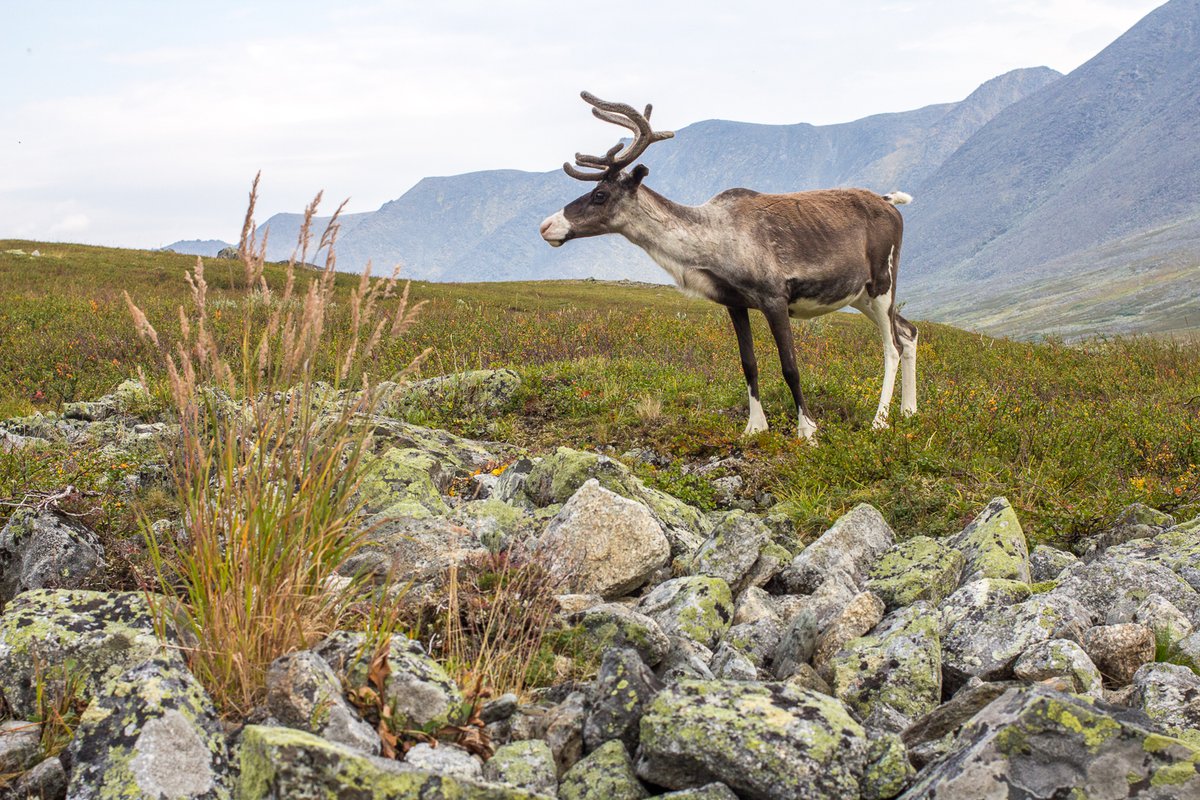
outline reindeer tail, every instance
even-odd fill
[[[898,191],[895,191],[881,196],[886,201],[897,206],[911,203],[913,199],[912,196],[906,193]]]

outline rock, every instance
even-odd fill
[[[635,774],[632,761],[624,746],[620,742],[612,741],[601,746],[576,764],[562,777],[558,795],[561,800],[640,800],[649,796]]]
[[[1040,583],[1055,580],[1062,571],[1078,560],[1075,556],[1068,552],[1056,549],[1044,544],[1039,544],[1030,552],[1030,578],[1033,583]]]
[[[1081,699],[1038,686],[1008,692],[978,713],[959,738],[959,749],[923,770],[914,786],[903,795],[903,800],[926,798],[1024,797],[1031,798],[1088,797],[1136,797],[1166,800],[1200,796],[1200,778],[1195,771],[1200,752],[1182,741],[1154,733],[1137,724],[1111,715]]]
[[[374,755],[380,754],[381,742],[378,734],[345,699],[338,676],[324,659],[310,651],[300,651],[275,660],[268,669],[265,680],[267,711],[283,725],[314,733],[334,742]]]
[[[949,540],[948,544],[961,552],[966,559],[960,584],[966,584],[984,578],[1008,579],[1028,583],[1030,579],[1029,557],[1026,539],[1014,511],[1006,498],[999,497],[992,500],[984,510],[960,533]]]
[[[212,703],[200,685],[175,654],[161,654],[106,682],[97,692],[83,714],[65,756],[70,800],[100,800],[112,797],[230,798],[233,779],[224,731]]]
[[[917,721],[901,734],[908,749],[910,761],[919,769],[952,751],[955,747],[959,732],[978,712],[1017,684],[1013,682],[978,682],[964,687],[951,698]]]
[[[1098,700],[1104,700],[1101,674],[1084,649],[1076,642],[1064,639],[1052,639],[1035,644],[1023,653],[1014,664],[1013,672],[1018,679],[1029,682],[1040,682],[1047,683],[1060,691],[1093,697]]]
[[[724,784],[720,783],[712,783],[701,787],[670,792],[656,796],[657,800],[738,800],[737,795]]]
[[[699,787],[715,781],[725,783],[741,797],[759,800],[774,798],[855,798],[860,794],[869,748],[864,731],[837,699],[784,684],[720,681],[683,681],[661,691],[643,717],[637,774],[649,783],[671,789]]]
[[[27,591],[14,599],[0,618],[0,691],[14,716],[28,719],[37,713],[36,691],[39,678],[52,691],[61,691],[64,676],[81,680],[84,695],[89,696],[108,680],[164,651],[164,646],[157,635],[145,594],[140,592],[108,593],[80,590],[39,590]]]
[[[1116,687],[1130,683],[1135,673],[1142,665],[1154,661],[1155,643],[1153,632],[1147,627],[1133,623],[1097,626],[1085,631],[1081,644],[1088,655],[1107,681]]]
[[[916,771],[910,763],[906,747],[901,737],[895,733],[873,733],[870,740],[866,768],[863,779],[862,800],[890,800],[900,794],[916,775]]]
[[[1195,672],[1200,673],[1200,630],[1177,642],[1172,647],[1169,655],[1174,662],[1188,667]]]
[[[1135,557],[1167,567],[1184,579],[1195,591],[1200,592],[1200,516],[1185,523],[1177,525],[1150,539],[1139,539],[1111,548],[1127,557]],[[1200,616],[1184,606],[1176,603],[1183,610],[1189,612],[1194,623],[1200,624]]]
[[[1200,748],[1200,677],[1187,667],[1166,663],[1150,663],[1139,668],[1133,678],[1133,704],[1143,710],[1148,717],[1172,735],[1188,740],[1192,744]]]
[[[468,530],[473,538],[493,553],[509,549],[515,544],[530,538],[538,531],[534,516],[528,511],[496,499],[462,502],[451,517],[452,521]]]
[[[743,655],[755,669],[765,668],[776,652],[784,630],[776,617],[768,616],[755,621],[731,626],[723,636],[717,651],[719,657],[723,648],[729,648]]]
[[[759,558],[760,550],[769,540],[770,532],[757,517],[740,511],[734,511],[727,515],[715,527],[710,537],[697,551],[691,560],[688,570],[691,574],[719,578],[725,581],[736,593]]]
[[[753,681],[758,679],[759,675],[758,669],[750,658],[745,654],[727,644],[721,644],[713,656],[710,666],[714,677],[721,680]]]
[[[685,679],[710,680],[714,677],[709,665],[714,657],[713,652],[708,648],[682,636],[670,637],[670,650],[655,670],[655,674],[665,686]]]
[[[17,720],[8,720],[0,723],[0,776],[24,772],[36,764],[41,756],[41,746],[42,727],[40,723]]]
[[[763,619],[771,619],[778,623],[782,621],[775,609],[774,600],[769,593],[758,587],[750,586],[739,596],[732,621],[732,626],[757,622]]]
[[[395,385],[381,404],[379,413],[404,418],[433,406],[443,407],[448,406],[465,408],[476,413],[494,413],[506,407],[522,384],[518,373],[508,369],[470,371],[438,376],[406,384]]]
[[[631,753],[637,748],[639,723],[645,707],[663,686],[652,671],[644,664],[636,651],[629,648],[613,648],[604,653],[592,693],[592,699],[583,728],[585,749],[591,751],[610,741],[620,741]]]
[[[1107,549],[1089,561],[1078,561],[1064,570],[1051,594],[1070,596],[1090,610],[1097,621],[1113,623],[1130,621],[1134,612],[1150,595],[1157,594],[1177,607],[1195,624],[1200,618],[1200,596],[1188,582],[1164,562],[1179,549],[1162,545],[1161,541],[1168,533],[1154,539],[1134,541]],[[1200,558],[1200,544],[1195,557]]]
[[[475,780],[483,780],[483,768],[479,759],[463,749],[452,744],[439,744],[436,748],[422,741],[410,748],[404,757],[405,763],[419,770],[445,776]]]
[[[588,480],[596,480],[600,487],[628,499],[641,500],[639,488],[636,479],[625,465],[606,456],[560,447],[553,453],[534,465],[525,483],[525,492],[535,505],[540,507],[558,503],[566,503]]]
[[[555,573],[565,576],[582,592],[593,592],[609,599],[621,597],[632,592],[645,583],[650,574],[667,563],[670,553],[670,545],[660,525],[645,505],[624,498],[602,487],[593,479],[589,479],[569,500],[549,524],[539,541],[538,547],[551,558]]]
[[[654,620],[665,634],[684,636],[709,648],[713,648],[730,625],[734,611],[732,594],[727,583],[719,578],[695,576],[669,580],[656,587],[638,603],[637,610]]]
[[[484,776],[487,781],[503,784],[553,798],[558,796],[558,780],[553,755],[548,745],[543,740],[528,740],[511,743],[498,748],[493,756],[484,764]]]
[[[829,625],[818,635],[815,644],[811,663],[823,677],[829,680],[830,676],[826,668],[830,660],[850,641],[864,635],[872,629],[882,620],[885,607],[883,601],[872,592],[867,591],[856,595],[846,607],[830,621]]]
[[[484,557],[487,552],[468,528],[456,524],[445,517],[427,518],[406,517],[379,523],[370,530],[359,549],[339,568],[339,575],[352,576],[370,572],[377,581],[389,580],[415,583],[440,582],[451,564],[461,565],[471,559]]]
[[[58,757],[51,757],[43,760],[31,769],[15,779],[10,788],[7,796],[20,800],[61,800],[66,797],[68,781],[62,762]]]
[[[939,540],[924,536],[917,536],[898,544],[870,568],[866,587],[882,599],[889,611],[925,599],[936,606],[957,588],[965,560],[962,553],[947,546]]]
[[[489,724],[509,719],[519,708],[519,699],[516,694],[509,692],[485,703],[480,710],[480,717],[485,724]]]
[[[86,588],[104,575],[104,550],[95,534],[77,521],[55,511],[17,510],[0,532],[0,608],[21,592],[31,589],[67,589]]]
[[[646,664],[654,666],[660,663],[671,648],[671,642],[658,623],[644,614],[620,604],[607,603],[594,606],[571,618],[585,633],[592,648],[601,653],[612,647],[632,647]]]
[[[384,685],[384,695],[392,710],[394,723],[401,728],[429,727],[436,729],[448,724],[461,708],[463,699],[460,689],[439,664],[425,654],[420,643],[401,635],[394,635],[391,640],[387,662],[389,669]],[[346,687],[355,688],[368,685],[368,670],[373,654],[368,651],[365,635],[355,632],[337,631],[314,647],[313,651],[328,663]]]
[[[250,725],[241,730],[240,767],[236,796],[241,800],[274,800],[278,798],[454,798],[458,800],[537,800],[538,796],[521,789],[419,770],[394,761],[371,757],[303,731],[287,728]]]
[[[759,556],[743,581],[744,586],[751,587],[760,587],[765,586],[775,579],[786,565],[790,563],[792,555],[788,550],[772,542],[768,542],[760,549]]]
[[[587,696],[582,692],[571,692],[564,701],[546,711],[545,717],[545,740],[551,749],[559,777],[563,775],[583,756],[583,730],[587,713]]]
[[[1122,510],[1113,523],[1101,532],[1078,543],[1077,554],[1086,557],[1090,557],[1110,547],[1134,540],[1154,537],[1175,524],[1175,520],[1171,515],[1163,513],[1139,503],[1133,503]]]
[[[889,730],[898,733],[935,709],[941,701],[942,684],[940,647],[937,614],[923,601],[892,613],[867,636],[851,640],[829,663],[833,693],[847,705],[870,730]]]
[[[783,632],[773,660],[773,667],[776,678],[784,680],[797,673],[802,665],[807,665],[815,649],[818,635],[818,623],[816,614],[811,610],[806,609],[795,615]]]
[[[1156,642],[1168,646],[1192,634],[1194,627],[1186,615],[1167,599],[1157,594],[1151,594],[1135,609],[1131,621],[1146,626],[1154,632]]]
[[[780,574],[779,579],[789,593],[811,594],[828,580],[833,579],[856,589],[862,586],[870,569],[878,559],[893,546],[895,538],[893,531],[875,508],[861,503],[837,520],[834,525],[792,560],[791,564]]]
[[[672,558],[689,556],[705,541],[712,529],[713,524],[700,510],[664,492],[644,486],[639,482],[639,499],[649,507],[663,526],[664,531],[670,542]]]
[[[359,487],[359,499],[367,513],[374,514],[380,520],[405,518],[422,519],[449,513],[450,509],[440,491],[449,485],[454,473],[428,452],[415,448],[402,448],[392,447],[376,458],[367,460]]]
[[[817,672],[812,666],[806,663],[801,663],[795,667],[794,672],[786,679],[786,683],[805,689],[809,689],[833,697],[834,693],[830,686]]]

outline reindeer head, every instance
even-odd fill
[[[673,131],[653,132],[649,122],[652,106],[648,104],[643,114],[626,104],[603,101],[585,91],[580,95],[591,106],[593,115],[602,120],[625,127],[634,133],[634,138],[627,146],[619,142],[603,156],[576,154],[575,165],[592,171],[584,171],[566,162],[562,167],[568,175],[579,180],[597,182],[597,186],[542,222],[540,229],[542,237],[552,246],[560,246],[569,239],[603,234],[619,230],[624,216],[632,206],[631,202],[649,169],[639,164],[629,172],[622,171],[637,160],[652,143],[673,137]]]

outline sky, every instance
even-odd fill
[[[581,89],[637,106],[653,102],[655,129],[676,129],[711,118],[764,123],[831,123],[962,99],[984,81],[1017,67],[1048,66],[1066,73],[1089,59],[1155,7],[1159,0],[775,0],[555,3],[538,1],[292,2],[0,0],[0,237],[152,248],[183,239],[236,239],[253,175],[262,170],[258,220],[280,211],[299,211],[321,189],[327,209],[348,198],[347,212],[370,211],[401,195],[422,177],[491,169],[554,170],[577,151],[602,152],[615,142],[612,126],[595,121],[577,95]]]

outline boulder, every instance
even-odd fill
[[[1133,678],[1133,704],[1143,710],[1148,717],[1170,734],[1187,740],[1200,748],[1200,676],[1186,667],[1167,663],[1150,663],[1139,668]]]
[[[732,593],[725,580],[700,576],[675,578],[662,583],[638,602],[637,610],[654,620],[668,636],[683,636],[709,648],[713,648],[730,625],[734,610]]]
[[[889,611],[925,599],[936,606],[957,588],[965,560],[962,554],[938,540],[923,536],[917,536],[900,543],[886,553],[869,570],[866,588],[878,595]]]
[[[1072,564],[1077,561],[1076,556],[1068,552],[1054,548],[1044,544],[1039,544],[1030,552],[1030,580],[1034,583],[1041,583],[1057,579],[1061,572]]]
[[[853,710],[869,729],[901,732],[940,705],[942,692],[941,655],[937,615],[925,602],[919,602],[891,613],[869,635],[851,640],[831,661],[829,667],[834,694]]]
[[[697,788],[716,781],[726,784],[741,797],[759,800],[775,798],[855,798],[861,794],[869,747],[864,731],[839,700],[786,684],[722,681],[682,681],[661,691],[643,716],[637,774],[651,784],[672,789]]]
[[[724,784],[720,783],[712,783],[701,787],[670,792],[656,796],[657,800],[738,800],[737,795]]]
[[[903,731],[902,737],[908,750],[910,760],[918,769],[956,749],[958,735],[964,727],[977,713],[1010,689],[1020,685],[1013,682],[986,682],[974,681],[967,684],[950,698]]]
[[[60,758],[52,757],[43,760],[15,779],[10,785],[7,796],[20,800],[60,800],[66,796],[68,783],[66,773]]]
[[[1137,670],[1143,665],[1154,660],[1155,652],[1155,641],[1153,632],[1146,627],[1133,622],[1113,625],[1095,626],[1085,631],[1081,643],[1087,654],[1107,681],[1114,686],[1123,686],[1129,684]]]
[[[656,621],[643,613],[616,603],[606,603],[593,606],[571,617],[571,621],[579,627],[588,640],[591,650],[601,653],[613,647],[630,647],[636,650],[640,658],[648,665],[655,666],[661,662],[671,648],[671,641]]]
[[[795,615],[784,630],[773,659],[773,668],[776,679],[784,680],[797,673],[802,666],[807,666],[815,649],[819,630],[817,616],[812,610],[806,609]]]
[[[812,594],[827,580],[834,579],[855,589],[861,588],[871,568],[877,560],[893,546],[895,539],[894,532],[876,509],[866,504],[860,504],[837,520],[834,525],[792,560],[778,578],[789,593]]]
[[[1104,699],[1101,673],[1083,648],[1076,642],[1064,639],[1050,639],[1033,645],[1020,656],[1014,665],[1013,671],[1018,680],[1046,683],[1061,691],[1091,697],[1098,700]]]
[[[1032,686],[1019,690],[1010,690],[975,716],[959,738],[958,749],[922,770],[915,785],[902,796],[904,800],[943,798],[1008,797],[1047,798],[1070,797],[1135,797],[1163,800],[1200,796],[1199,750],[1178,739],[1163,736],[1073,696],[1039,686]]]
[[[745,654],[727,644],[720,644],[713,656],[710,665],[714,677],[723,680],[752,681],[759,679],[759,670],[751,659]]]
[[[583,756],[583,730],[586,719],[588,698],[584,692],[577,691],[571,693],[561,702],[547,710],[544,716],[544,737],[552,752],[558,775],[563,776]]]
[[[494,413],[506,407],[522,384],[519,375],[511,369],[485,369],[438,376],[410,383],[379,387],[386,391],[386,397],[380,405],[379,413],[405,418],[433,407],[461,407],[475,413],[486,414]]]
[[[723,636],[718,649],[729,648],[743,655],[756,669],[765,668],[776,652],[783,633],[783,628],[777,618],[768,615],[755,621],[732,625]]]
[[[55,511],[17,510],[0,532],[0,608],[21,592],[31,589],[67,589],[86,588],[104,575],[104,549],[95,534],[76,520]]]
[[[663,686],[632,648],[613,648],[604,653],[591,695],[591,701],[583,728],[585,750],[593,751],[610,741],[619,741],[632,753],[637,747],[640,720],[645,707]]]
[[[41,757],[42,724],[20,720],[7,720],[0,723],[0,776],[11,775],[24,772],[36,764]]]
[[[862,783],[862,800],[890,800],[898,795],[914,778],[916,771],[910,762],[905,744],[899,734],[873,732],[870,739],[866,766]]]
[[[960,533],[949,540],[947,544],[963,553],[965,561],[960,584],[964,584],[986,578],[1014,580],[1029,583],[1031,578],[1027,542],[1015,512],[1006,498],[999,497],[992,500],[984,510]]]
[[[483,780],[483,767],[480,759],[462,748],[452,744],[440,743],[435,747],[421,741],[409,749],[404,755],[404,763],[418,770],[445,776],[473,780]]]
[[[550,523],[539,540],[538,547],[550,557],[553,570],[573,584],[578,591],[595,593],[610,599],[627,595],[643,585],[653,572],[667,563],[670,553],[670,545],[659,523],[645,505],[622,497],[604,488],[594,479],[589,479],[570,498]]]
[[[625,747],[619,741],[611,741],[599,747],[577,763],[562,778],[558,791],[559,800],[639,800],[650,796],[635,774],[631,758]]]
[[[1089,609],[1097,621],[1114,623],[1130,621],[1134,612],[1150,595],[1157,594],[1177,607],[1195,624],[1200,620],[1200,594],[1173,567],[1183,568],[1183,564],[1173,562],[1174,556],[1186,553],[1186,547],[1196,547],[1193,559],[1200,559],[1200,545],[1183,543],[1178,546],[1164,544],[1170,536],[1169,532],[1152,539],[1140,539],[1109,548],[1090,560],[1073,563],[1062,572],[1052,593],[1072,597]]]
[[[502,784],[549,797],[557,797],[558,779],[552,751],[545,741],[537,739],[514,742],[501,746],[484,765],[484,777],[489,782]]]
[[[389,580],[406,583],[410,581],[417,585],[440,582],[451,565],[461,565],[473,558],[481,558],[488,553],[469,528],[455,523],[445,516],[424,518],[406,517],[380,522],[369,531],[361,545],[339,569],[339,574],[349,577],[369,573],[377,581]]]
[[[1168,646],[1190,635],[1195,628],[1186,615],[1167,599],[1157,594],[1150,594],[1135,610],[1130,621],[1146,626],[1154,632],[1156,641]]]
[[[688,570],[690,574],[719,578],[725,581],[736,593],[757,561],[762,547],[769,541],[770,532],[757,517],[740,511],[734,511],[727,515],[716,525],[709,539],[704,542],[691,559]]]
[[[207,694],[176,654],[162,654],[134,667],[100,686],[81,718],[64,758],[69,779],[68,796],[71,800],[105,800],[111,797],[162,797],[213,800],[231,797],[233,775],[223,727]]]
[[[670,646],[669,651],[655,670],[655,674],[665,686],[685,679],[710,680],[714,678],[710,665],[714,657],[712,650],[685,637],[675,636],[669,638]]]
[[[1078,543],[1076,549],[1077,554],[1084,557],[1090,557],[1111,547],[1137,539],[1144,539],[1153,537],[1176,524],[1172,516],[1148,507],[1140,503],[1133,503],[1122,510],[1115,520],[1101,532]]]
[[[811,663],[826,680],[831,679],[827,669],[830,659],[852,640],[864,635],[873,629],[883,618],[885,607],[883,601],[872,592],[860,592],[837,614],[821,632],[815,642]]]
[[[553,454],[543,458],[533,466],[525,482],[524,491],[533,503],[540,507],[567,502],[587,481],[594,480],[604,489],[628,499],[640,500],[640,487],[637,480],[625,465],[614,459],[599,454],[580,451],[560,446]]]
[[[39,680],[53,691],[62,686],[65,679],[80,680],[84,696],[91,696],[103,683],[166,650],[158,636],[145,594],[139,592],[109,593],[80,590],[38,590],[25,592],[13,600],[0,618],[0,692],[14,716],[29,719],[38,712],[36,694]]]
[[[268,712],[283,725],[311,732],[337,743],[374,755],[380,754],[381,742],[378,734],[345,699],[340,679],[326,661],[312,651],[301,651],[277,658],[269,667],[266,676],[266,703]]]

